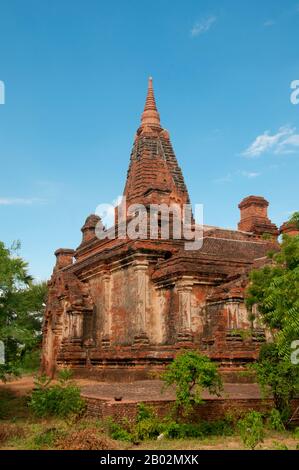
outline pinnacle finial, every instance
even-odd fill
[[[141,126],[143,127],[147,126],[152,127],[161,127],[160,124],[160,118],[156,105],[153,88],[153,80],[151,76],[150,75],[148,82],[148,89],[147,94],[144,111],[142,114],[141,121]]]

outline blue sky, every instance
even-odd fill
[[[193,203],[204,203],[205,223],[235,228],[239,218],[238,204],[243,197],[251,194],[262,195],[270,201],[270,218],[279,225],[298,207],[299,142],[299,105],[290,104],[291,82],[299,78],[299,1],[283,0],[208,0],[120,0],[116,1],[90,0],[0,0],[0,78],[5,84],[5,104],[0,106],[0,239],[9,245],[18,238],[22,244],[20,254],[29,262],[30,272],[38,279],[48,279],[55,261],[53,253],[57,247],[77,247],[81,240],[80,229],[87,215],[93,212],[98,204],[114,200],[123,190],[131,148],[144,103],[148,76],[153,75],[156,98],[163,126],[169,130],[176,154],[183,171]]]

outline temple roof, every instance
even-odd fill
[[[168,132],[161,127],[159,114],[157,108],[154,94],[152,78],[149,78],[147,95],[144,110],[141,117],[141,124],[137,132],[130,159],[130,163],[127,175],[127,179],[124,191],[128,203],[138,203],[142,204],[157,203],[164,203],[169,204],[172,202],[183,204],[189,203],[189,197],[182,173],[173,150],[170,140]]]

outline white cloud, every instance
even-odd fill
[[[36,203],[40,203],[44,202],[43,200],[36,198],[0,198],[0,205],[30,205]]]
[[[254,171],[245,171],[238,170],[233,173],[229,173],[226,175],[213,180],[214,183],[219,184],[228,183],[232,182],[235,177],[239,177],[241,176],[246,178],[251,179],[258,177],[262,174],[261,173]]]
[[[191,36],[194,37],[198,36],[207,32],[216,21],[218,19],[214,16],[209,16],[209,17],[202,19],[194,24],[194,25],[191,30]]]
[[[267,152],[271,151],[275,154],[282,154],[293,153],[299,150],[299,135],[296,131],[296,127],[292,128],[289,126],[284,126],[279,128],[278,133],[271,135],[270,131],[266,131],[261,135],[257,136],[253,142],[242,154],[243,156],[251,158],[258,157],[263,154]]]
[[[270,27],[276,24],[275,20],[269,19],[268,20],[264,22],[264,26],[266,27]]]
[[[247,171],[241,171],[241,175],[247,178],[252,179],[257,177],[261,175],[261,173],[252,171],[251,172]]]
[[[297,151],[295,150],[299,150],[299,134],[294,133],[279,143],[276,149],[275,153],[282,154],[293,153]]]

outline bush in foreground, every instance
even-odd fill
[[[212,362],[209,358],[195,351],[188,351],[180,354],[174,359],[172,363],[168,365],[166,371],[161,375],[166,387],[175,385],[176,389],[176,405],[178,409],[182,409],[185,415],[191,412],[194,406],[203,403],[202,394],[202,390],[207,390],[212,394],[219,395],[222,388],[222,381],[216,364]]]
[[[152,440],[156,440],[158,436],[163,434],[165,438],[174,439],[195,438],[202,439],[209,436],[230,436],[234,433],[232,423],[228,418],[212,422],[208,422],[202,421],[198,423],[193,423],[179,422],[172,420],[169,416],[162,419],[158,417],[152,408],[142,403],[138,404],[138,411],[135,422],[132,423],[124,419],[121,424],[113,422],[113,419],[108,420],[108,432],[111,438],[122,441],[137,443],[141,441]]]
[[[262,414],[256,411],[251,411],[245,415],[243,419],[239,420],[238,425],[238,429],[242,440],[245,446],[253,450],[259,443],[263,442],[264,436],[264,432],[263,419]]]
[[[70,381],[71,375],[70,371],[66,370],[62,370],[59,374],[58,383],[50,386],[51,382],[47,377],[43,376],[37,379],[35,384],[35,388],[32,393],[29,405],[36,416],[40,417],[51,416],[55,416],[64,418],[71,415],[78,415],[83,412],[85,405],[84,401],[80,395],[80,389],[74,383]]]

